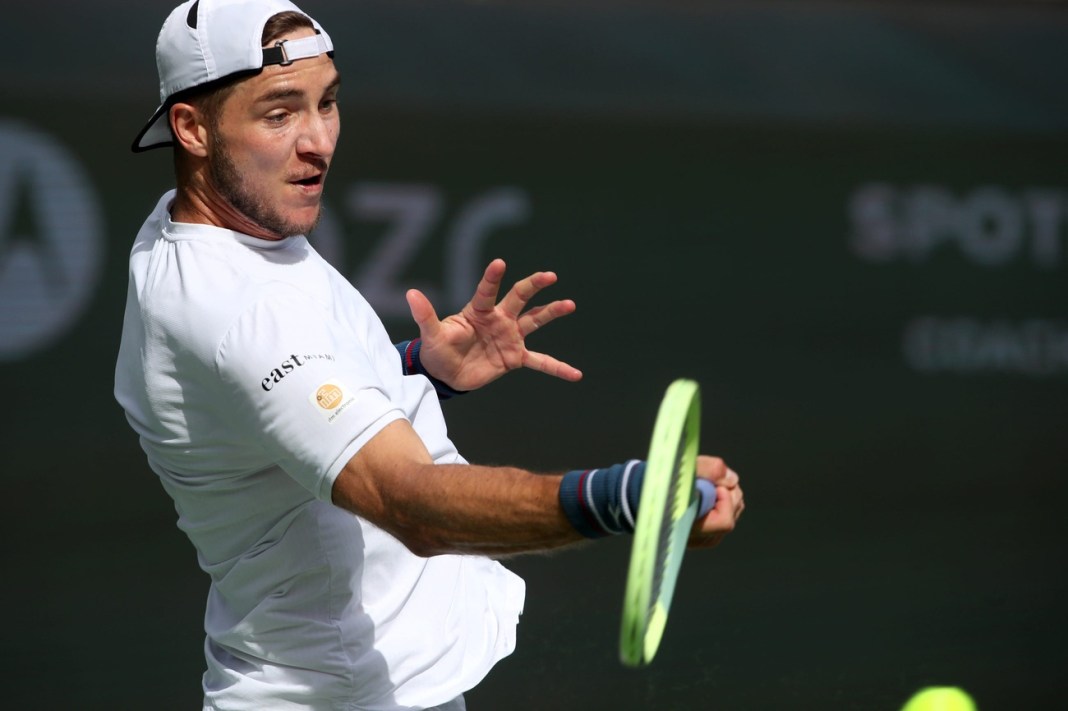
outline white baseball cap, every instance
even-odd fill
[[[272,16],[287,11],[304,12],[287,0],[187,0],[173,10],[163,25],[156,46],[156,59],[160,82],[160,105],[133,142],[132,151],[139,152],[172,144],[173,140],[167,116],[169,108],[179,93],[241,74],[256,74],[268,65],[289,63],[327,53],[333,57],[333,44],[319,23],[312,19],[316,34],[306,38],[276,42],[274,47],[262,48],[263,27]]]

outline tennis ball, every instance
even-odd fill
[[[967,693],[957,687],[930,687],[921,690],[910,698],[901,711],[977,711],[976,705]]]

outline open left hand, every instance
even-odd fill
[[[497,298],[506,267],[503,260],[495,259],[487,267],[473,297],[459,313],[439,320],[431,303],[422,292],[412,288],[406,295],[413,318],[419,327],[422,341],[420,356],[423,365],[430,374],[457,390],[473,390],[489,383],[511,370],[525,367],[573,382],[581,379],[582,373],[575,368],[548,355],[526,349],[525,338],[537,329],[560,317],[572,313],[576,307],[572,300],[559,300],[524,311],[531,299],[544,288],[556,282],[557,278],[553,272],[538,272],[516,283],[498,304]]]

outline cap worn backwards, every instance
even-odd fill
[[[285,64],[326,53],[333,57],[333,46],[330,38],[315,19],[310,18],[316,31],[316,35],[296,40],[283,40],[268,48],[263,48],[261,43],[264,26],[272,16],[289,10],[307,15],[289,0],[187,0],[172,11],[163,25],[156,46],[156,60],[160,83],[160,105],[134,140],[131,150],[138,152],[173,144],[167,112],[176,96],[182,92],[241,74],[253,74],[272,64]]]

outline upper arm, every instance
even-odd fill
[[[357,451],[346,463],[333,483],[332,502],[387,529],[393,528],[388,519],[402,515],[420,485],[421,477],[434,463],[425,445],[407,420],[399,419],[386,425]]]

